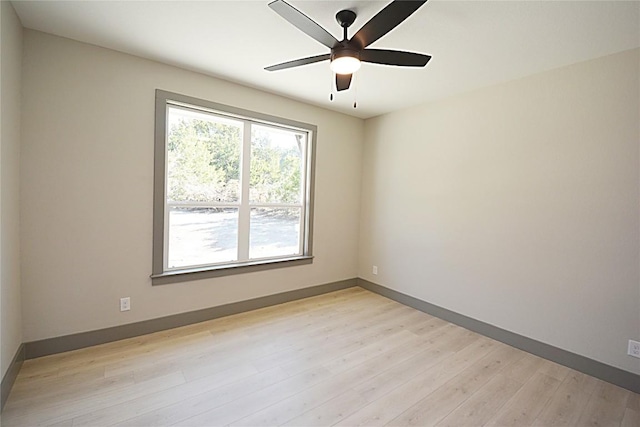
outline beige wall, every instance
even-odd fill
[[[19,205],[20,123],[20,102],[22,46],[22,26],[11,4],[6,1],[0,1],[0,55],[1,59],[0,82],[1,101],[0,110],[0,271],[1,287],[0,292],[1,346],[1,373],[3,378],[22,341],[22,327],[20,289],[20,251],[19,230],[20,226]]]
[[[635,373],[640,373],[640,361],[626,355],[628,339],[640,339],[639,209],[639,102],[640,50],[633,50],[537,75],[430,104],[366,120],[365,137],[359,273],[361,277],[459,313]],[[371,275],[374,263],[380,269],[377,276]]]
[[[25,29],[22,164],[22,212],[24,340],[30,341],[150,319],[330,282],[356,277],[361,163],[364,124],[361,120],[206,76],[109,50]],[[314,239],[314,263],[310,265],[162,286],[151,287],[153,134],[154,124],[154,98],[156,88],[162,89],[254,111],[318,125],[316,168]],[[119,313],[119,297],[131,296],[132,311]]]

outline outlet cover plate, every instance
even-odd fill
[[[130,302],[130,297],[120,298],[120,311],[129,311],[131,307]]]
[[[635,357],[640,358],[640,342],[632,340],[629,340],[628,347],[628,355]]]

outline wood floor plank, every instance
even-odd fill
[[[338,375],[333,375],[324,380],[293,395],[255,412],[230,424],[233,426],[266,426],[281,425],[317,406],[329,400],[342,390],[346,390],[350,385],[371,377],[377,374],[376,370],[365,364]]]
[[[361,391],[368,394],[380,397],[356,411],[346,418],[337,423],[337,425],[350,426],[378,426],[385,425],[397,417],[403,412],[480,359],[498,346],[497,342],[487,339],[480,339],[451,356],[415,375],[411,375],[410,379],[401,379],[399,384],[392,384],[388,389],[385,385],[387,377],[380,376],[383,380],[375,387],[368,386]]]
[[[619,426],[622,422],[626,408],[628,396],[628,391],[614,385],[599,380],[595,390],[592,394],[577,424],[581,426]]]
[[[418,343],[427,339],[405,330],[396,334],[397,339],[391,337],[383,342],[364,348],[361,356],[360,351],[351,353],[344,357],[339,357],[330,363],[322,365],[331,371],[334,375],[318,384],[291,397],[242,419],[232,425],[242,425],[246,426],[259,425],[281,425],[326,402],[331,400],[342,390],[347,390],[356,385],[373,378],[403,360],[402,357],[392,358],[399,349],[407,349],[408,344],[418,347]],[[365,354],[368,357],[360,357]],[[358,357],[347,357],[353,355]]]
[[[341,339],[336,340],[323,346],[308,349],[298,354],[294,354],[293,358],[287,357],[274,361],[270,366],[282,366],[286,371],[292,375],[309,369],[314,366],[317,366],[332,360],[341,355],[345,355],[360,350],[381,340],[405,330],[404,322],[402,316],[397,316],[395,319],[385,322],[385,328],[379,325],[369,328],[367,332],[352,334]]]
[[[431,350],[435,357],[441,353],[439,345],[445,340],[437,340],[449,331],[445,326],[440,329],[432,329],[429,334],[417,335],[411,331],[406,331],[411,339],[401,342],[396,345],[386,348],[380,348],[374,349],[366,348],[347,354],[346,356],[337,358],[322,365],[335,374],[338,374],[365,361],[374,361],[379,367],[379,375],[388,369],[420,354],[422,363],[429,363],[424,351]]]
[[[556,379],[562,381],[571,373],[571,369],[551,361],[542,359],[541,358],[542,362],[537,372],[539,372],[548,376]]]
[[[509,346],[501,345],[493,351],[473,364],[458,375],[437,389],[392,420],[389,425],[395,426],[399,425],[404,426],[408,425],[417,426],[431,426],[435,425],[484,386],[507,365],[517,362],[523,356],[522,352]]]
[[[567,425],[640,427],[640,396],[511,347],[360,288],[344,290],[88,348],[25,361],[2,413],[3,427],[55,426],[59,427],[115,425],[133,427],[162,426],[261,425],[317,426],[334,425],[437,425],[441,426],[512,425],[563,426]]]
[[[130,400],[184,383],[184,377],[179,373],[156,378],[150,381],[134,384],[125,390],[119,389],[101,394],[83,398],[73,402],[67,402],[54,405],[43,405],[33,406],[23,413],[19,413],[6,406],[3,412],[3,423],[4,427],[19,426],[30,426],[47,425],[67,420],[72,420],[74,416],[79,416]]]
[[[483,339],[467,330],[453,325],[448,325],[445,336],[437,336],[428,341],[430,346],[390,369],[381,373],[376,377],[361,384],[355,385],[354,389],[364,396],[369,403],[388,394],[396,388],[412,380],[419,382],[422,374],[441,362],[448,361],[439,366],[440,374],[445,377],[471,360],[471,357],[478,357],[488,353],[494,344],[489,339]],[[463,349],[459,354],[455,353]],[[437,374],[435,371],[430,374]]]
[[[576,371],[572,371],[561,384],[553,397],[548,403],[534,423],[534,425],[542,427],[567,426],[571,426],[576,425],[598,383],[596,379]]]
[[[626,406],[629,409],[640,412],[640,394],[633,393],[629,393]]]
[[[31,411],[33,407],[45,407],[63,405],[76,401],[80,399],[103,394],[111,391],[124,390],[128,386],[135,384],[135,380],[133,374],[125,374],[120,376],[108,378],[101,378],[96,380],[80,382],[75,384],[71,387],[67,387],[53,390],[49,393],[32,396],[28,396],[19,400],[17,399],[7,403],[7,409],[10,409],[13,414],[20,415],[25,414]]]
[[[228,425],[234,422],[298,393],[306,388],[311,387],[332,375],[326,368],[318,368],[294,376],[261,390],[244,396],[227,404],[209,411],[204,412],[172,425],[187,426]]]
[[[354,351],[347,353],[343,353],[322,365],[335,375],[349,370],[363,363],[368,360],[401,346],[410,345],[415,346],[419,344],[415,334],[406,330],[401,330],[394,334],[382,338]]]
[[[99,367],[95,368],[88,368],[72,375],[60,376],[54,376],[42,378],[38,381],[18,381],[11,390],[12,400],[22,400],[27,398],[56,393],[59,389],[63,389],[77,383],[82,383],[97,380],[104,378],[104,367]]]
[[[335,388],[333,392],[328,392],[326,397],[330,400],[324,403],[316,401],[320,405],[296,417],[298,425],[317,424],[322,420],[333,425],[350,415],[360,407],[376,399],[377,385],[389,386],[393,380],[403,382],[409,381],[410,376],[403,377],[399,374],[411,372],[416,374],[454,354],[450,349],[445,353],[442,348],[451,346],[451,337],[441,338],[453,329],[457,332],[466,335],[464,329],[449,325],[436,329],[431,329],[429,333],[417,336],[415,340],[406,344],[398,346],[368,360],[359,366],[366,368],[368,372],[357,373],[357,379],[348,382],[348,386]],[[336,394],[336,390],[345,389],[345,393]],[[363,392],[353,391],[353,387],[364,391]],[[291,420],[284,424],[296,425]]]
[[[168,426],[188,419],[196,415],[207,412],[239,399],[244,396],[274,385],[290,377],[280,368],[275,369],[260,372],[248,378],[197,395],[186,399],[178,400],[170,405],[143,413],[135,417],[123,421],[117,424],[123,427],[158,426]]]
[[[513,380],[523,384],[528,381],[531,376],[537,371],[545,368],[545,360],[531,354],[526,353],[519,362],[508,367],[502,372],[503,375]]]
[[[464,402],[438,423],[436,425],[440,427],[446,427],[467,426],[472,427],[482,425],[489,421],[506,402],[522,387],[522,383],[516,381],[503,374],[497,374],[484,386],[474,393]]]
[[[300,342],[292,348],[282,350],[260,358],[255,361],[256,367],[261,370],[268,369],[285,364],[290,361],[300,360],[305,355],[311,355],[320,348],[328,351],[333,348],[337,349],[341,348],[350,343],[354,343],[354,338],[361,336],[366,338],[379,333],[385,329],[388,325],[387,321],[408,312],[403,307],[394,305],[386,309],[379,312],[373,312],[368,319],[364,318],[354,317],[354,322],[344,328],[339,328],[335,330],[331,330],[328,334],[319,334],[310,341],[304,342]]]
[[[163,408],[170,405],[177,400],[197,396],[203,393],[246,378],[257,373],[256,369],[248,365],[235,369],[230,369],[217,374],[179,385],[134,399],[130,399],[117,405],[110,406],[73,419],[74,426],[102,425],[112,425],[140,415],[156,409]]]
[[[628,408],[626,408],[624,413],[622,422],[621,423],[621,427],[636,427],[640,426],[640,411],[636,411]]]
[[[421,335],[430,333],[434,330],[447,325],[450,325],[450,323],[438,318],[431,316],[427,316],[431,319],[427,322],[409,326],[408,329],[412,332],[418,335]]]
[[[73,420],[66,420],[58,422],[48,425],[48,427],[73,427]]]
[[[353,412],[355,408],[363,406],[368,403],[365,397],[359,393],[351,389],[347,389],[346,392],[339,394],[326,402],[309,410],[281,425],[293,427],[305,426],[308,427],[314,427],[331,426],[341,421]]]
[[[532,425],[542,410],[547,404],[550,398],[554,395],[560,384],[559,380],[541,372],[537,372],[530,379],[505,405],[486,425],[490,427],[523,426],[527,426]]]
[[[289,360],[299,360],[303,352],[311,353],[319,348],[340,347],[346,343],[353,342],[354,337],[360,334],[364,335],[372,331],[379,331],[385,328],[381,325],[387,325],[386,321],[391,318],[408,312],[402,306],[395,304],[389,305],[385,304],[381,306],[366,308],[356,313],[350,314],[344,314],[336,319],[336,323],[327,322],[328,327],[313,331],[309,334],[293,337],[287,341],[289,345],[256,360],[256,366],[260,369],[269,369],[285,363]]]

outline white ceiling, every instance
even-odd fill
[[[459,93],[640,46],[640,2],[596,1],[468,1],[430,0],[397,28],[370,47],[413,51],[433,55],[426,68],[413,69],[364,64],[350,90],[337,94],[333,102],[328,101],[332,79],[327,62],[274,72],[264,71],[265,66],[303,57],[328,53],[328,49],[299,31],[266,6],[271,0],[242,1],[12,1],[25,27],[105,47],[189,69],[356,116],[366,118]],[[340,9],[352,9],[359,16],[350,31],[350,36],[389,2],[340,0],[322,1],[286,0],[341,40],[341,30],[333,17]],[[355,97],[359,107],[352,108]]]

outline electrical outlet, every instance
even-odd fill
[[[130,297],[120,298],[120,310],[121,312],[125,311],[129,311],[131,308],[131,304]]]
[[[378,267],[374,265],[372,268],[372,273],[375,275],[379,274],[378,273]]]
[[[632,340],[629,340],[628,345],[628,355],[635,357],[640,358],[640,342]]]

